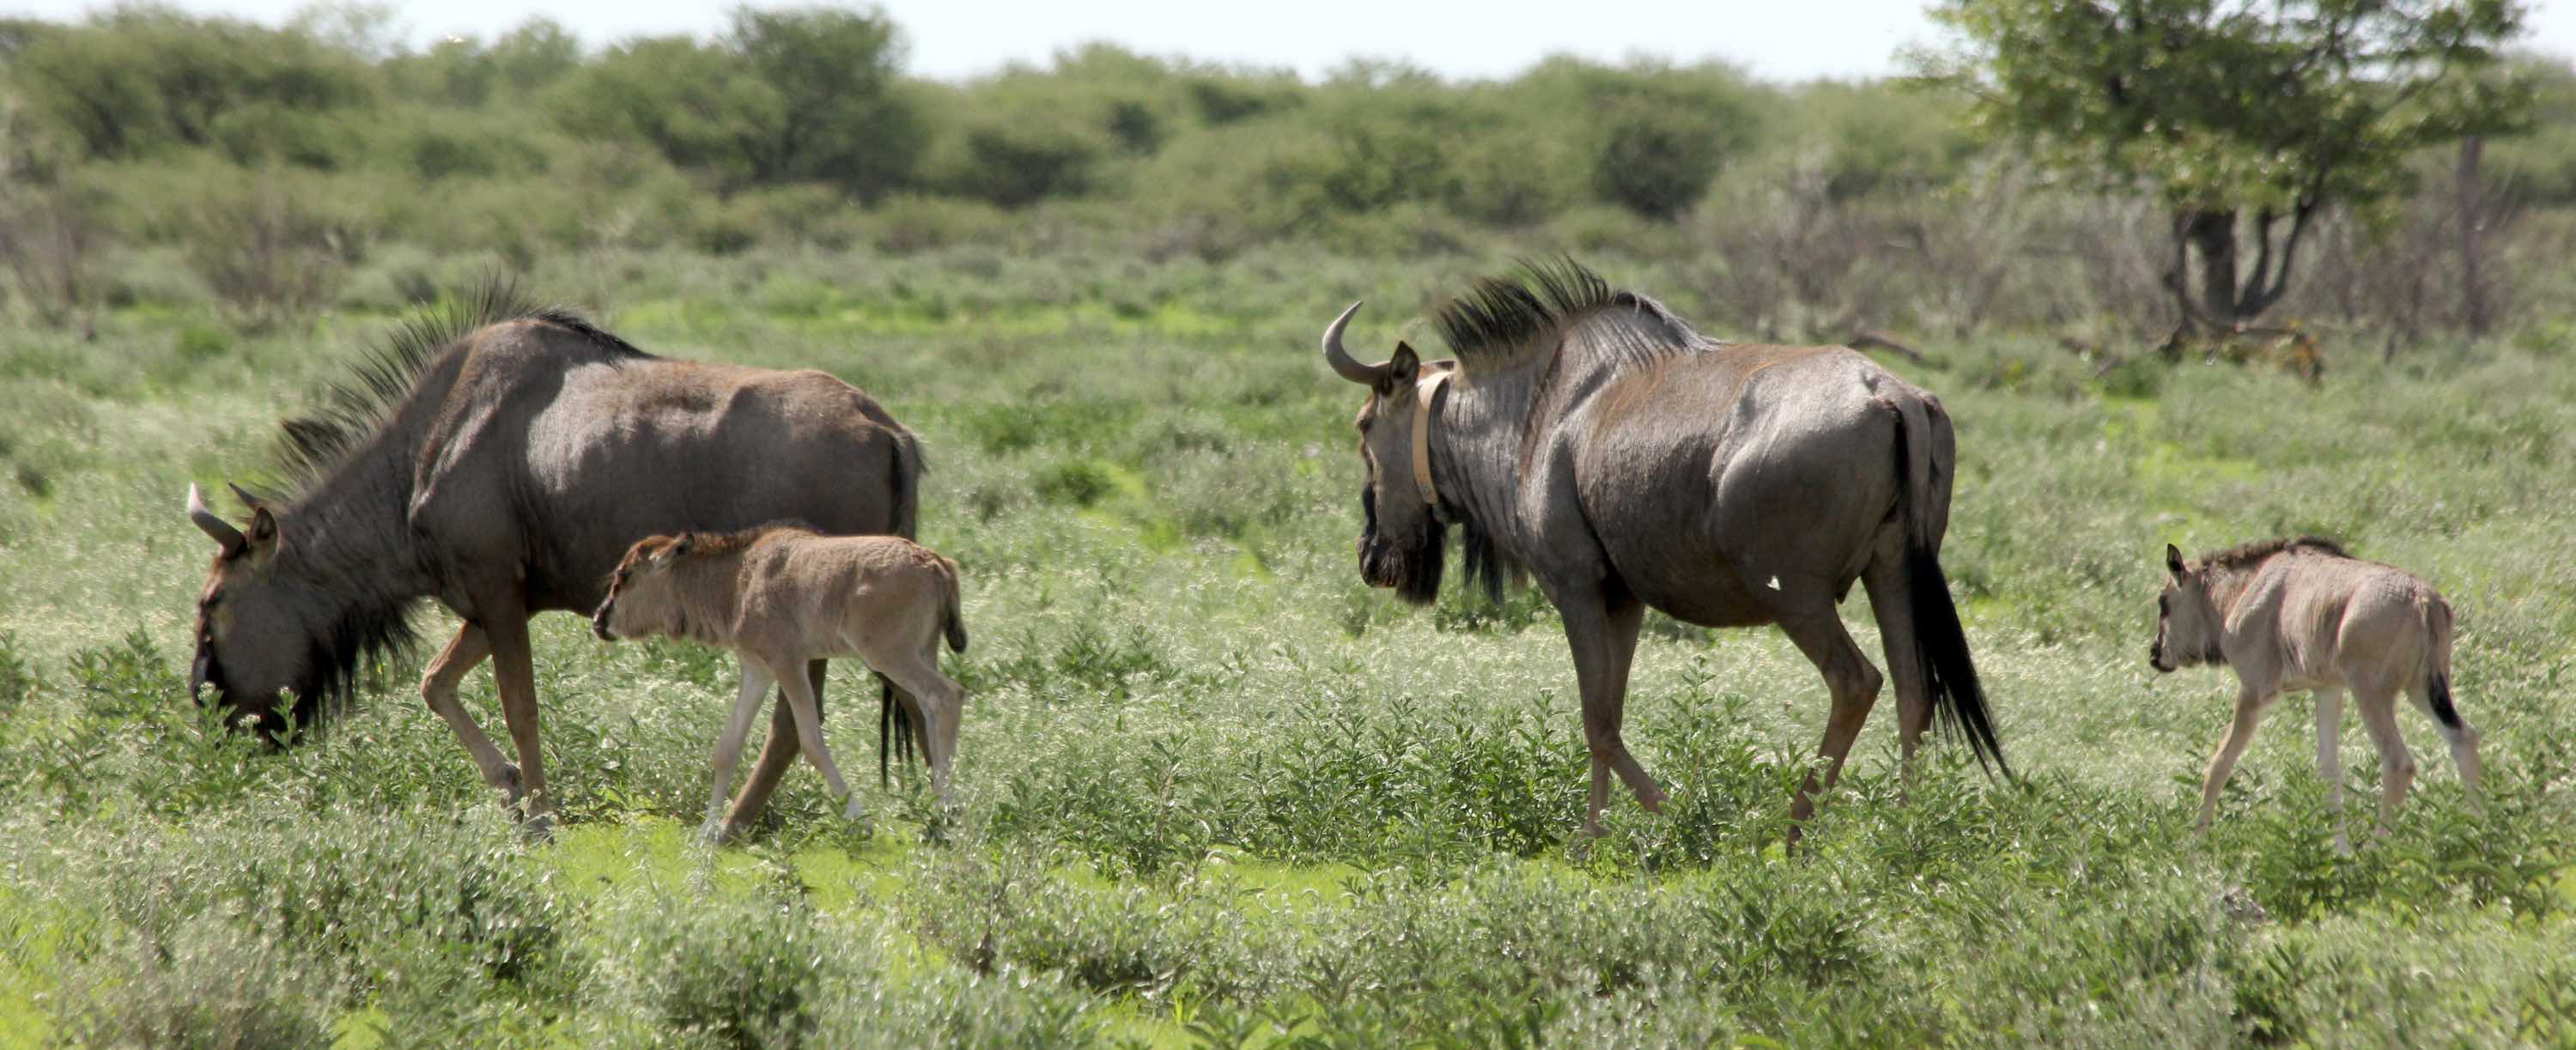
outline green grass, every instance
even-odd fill
[[[357,717],[320,745],[261,755],[200,719],[179,689],[208,545],[178,511],[186,483],[259,478],[272,423],[384,321],[365,311],[258,338],[213,335],[207,314],[165,304],[108,315],[95,345],[37,332],[0,336],[0,858],[0,1029],[23,1041],[530,1045],[1021,1044],[2565,1043],[2576,1036],[2576,743],[2570,743],[2576,446],[2576,377],[2545,343],[2468,345],[2393,365],[2339,356],[2322,391],[2264,372],[2190,365],[2102,384],[2047,342],[2004,337],[1939,347],[1945,368],[1911,372],[1958,420],[1961,469],[1945,557],[2020,787],[1990,784],[1952,747],[1900,785],[1883,711],[1795,855],[1780,849],[1787,801],[1823,726],[1822,682],[1778,634],[1651,626],[1628,702],[1629,743],[1675,796],[1660,818],[1620,798],[1598,843],[1575,841],[1586,777],[1569,663],[1551,611],[1530,595],[1409,612],[1355,579],[1354,389],[1319,367],[1312,333],[1349,298],[1375,301],[1360,338],[1376,346],[1470,272],[1260,253],[1225,263],[1109,264],[962,251],[914,258],[605,256],[551,263],[538,287],[591,300],[622,335],[663,354],[831,370],[873,390],[929,447],[922,538],[963,563],[973,649],[950,664],[973,693],[961,739],[962,814],[936,828],[919,785],[864,786],[877,834],[855,834],[800,765],[751,845],[714,852],[691,844],[732,662],[684,644],[601,645],[571,616],[536,624],[550,766],[568,820],[552,843],[524,843],[416,692],[417,653],[380,669]],[[2301,698],[2284,702],[2241,768],[2207,842],[2188,836],[2198,774],[2227,717],[2223,672],[2155,676],[2143,661],[2165,541],[2193,551],[2298,530],[2326,532],[2434,580],[2460,609],[2459,705],[2487,734],[2488,806],[2474,816],[2424,722],[2404,715],[2424,772],[2392,838],[2334,857]],[[846,762],[872,748],[873,704],[845,669],[831,691],[830,731]],[[1678,267],[1602,264],[1722,334],[1728,328]],[[2361,822],[2377,775],[2358,729],[2345,742]],[[475,675],[466,702],[497,727],[488,675]],[[1857,593],[1845,616],[1873,654],[1877,641]]]

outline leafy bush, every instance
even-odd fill
[[[691,1042],[726,1047],[798,1046],[813,1035],[824,1002],[825,960],[831,958],[844,931],[819,919],[808,905],[798,900],[756,896],[750,900],[680,908],[636,907],[614,919],[627,944],[602,984],[648,1018],[653,1029]]]
[[[312,184],[290,172],[271,170],[208,185],[185,214],[187,263],[243,328],[261,330],[310,314],[332,298],[350,260],[360,253],[366,233],[352,218],[312,192]]]

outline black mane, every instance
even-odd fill
[[[422,309],[354,363],[348,375],[325,386],[307,413],[283,420],[275,455],[281,478],[298,500],[338,471],[349,456],[373,439],[439,359],[466,335],[489,324],[530,319],[562,328],[618,355],[649,356],[569,310],[528,302],[512,282],[491,278],[468,296],[449,300],[443,308]],[[417,601],[363,585],[337,592],[344,604],[320,635],[309,640],[305,679],[294,684],[297,731],[326,724],[351,708],[362,671],[376,656],[411,648],[417,640],[410,614]],[[303,571],[343,580],[369,580],[378,567],[339,559],[303,566]]]
[[[1517,357],[1545,335],[1560,332],[1605,308],[1625,308],[1652,322],[1645,331],[1617,341],[1622,350],[1647,355],[1672,352],[1689,347],[1698,338],[1689,326],[1649,297],[1611,287],[1607,281],[1568,257],[1549,263],[1523,263],[1512,277],[1481,277],[1471,291],[1448,302],[1437,311],[1436,323],[1452,352],[1463,362],[1497,362]]]
[[[300,495],[328,476],[346,455],[366,442],[411,392],[418,379],[447,348],[479,327],[512,320],[536,320],[560,327],[616,353],[646,356],[643,352],[566,308],[539,304],[527,299],[512,281],[496,278],[485,280],[471,295],[448,300],[443,307],[419,310],[383,341],[354,361],[347,376],[326,384],[306,414],[283,419],[275,456],[279,470],[290,490]]]
[[[2335,540],[2311,536],[2277,538],[2255,541],[2203,555],[2199,560],[2203,566],[2225,569],[2235,569],[2253,566],[2277,554],[2302,550],[2311,550],[2338,558],[2352,558]]]

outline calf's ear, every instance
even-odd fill
[[[2178,578],[2184,575],[2185,569],[2183,557],[2177,547],[2169,543],[2166,549],[2166,563],[2170,573]]]

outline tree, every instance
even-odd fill
[[[915,107],[896,89],[898,52],[893,25],[881,16],[823,9],[774,11],[740,9],[730,33],[713,45],[678,36],[622,44],[584,71],[559,100],[564,122],[583,133],[648,141],[674,164],[712,173],[728,189],[795,182],[829,182],[861,200],[871,200],[911,178],[928,133]]]
[[[2116,190],[2155,189],[2173,212],[2173,257],[2166,279],[2188,331],[2226,331],[2256,318],[2278,302],[2288,288],[2303,236],[2330,206],[2370,210],[2407,186],[2409,152],[2513,126],[2527,104],[2512,80],[2479,75],[2497,65],[2499,46],[2519,31],[2523,12],[2518,0],[1939,0],[1931,14],[1961,37],[1953,52],[1916,57],[1925,73],[1971,92],[1974,120],[1986,130],[2027,142],[2046,166],[2096,177]],[[2250,271],[2240,266],[2244,245],[2253,251]]]
[[[27,35],[6,66],[7,85],[42,123],[66,132],[91,159],[126,160],[171,145],[223,147],[247,162],[269,153],[312,166],[327,166],[337,149],[324,115],[373,100],[375,73],[356,56],[324,45],[300,29],[275,30],[231,19],[194,17],[159,8],[117,8],[82,25]]]

